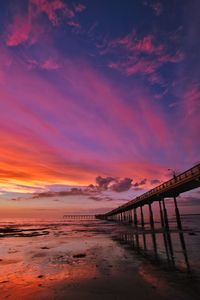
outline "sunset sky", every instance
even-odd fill
[[[172,170],[183,171],[199,162],[200,144],[199,134],[200,124],[200,38],[200,2],[196,0],[170,0],[166,1],[138,0],[131,1],[103,0],[72,1],[58,0],[9,0],[0,2],[0,206],[1,210],[0,215],[17,216],[32,215],[55,212],[78,211],[96,212],[112,208],[123,202],[171,177]]]

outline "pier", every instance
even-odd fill
[[[124,224],[129,225],[127,232],[121,235],[121,239],[132,244],[136,249],[140,250],[144,253],[147,249],[147,244],[146,239],[148,234],[150,234],[152,239],[153,252],[156,259],[158,258],[158,253],[157,240],[156,238],[157,234],[162,234],[167,259],[173,266],[175,263],[173,245],[171,236],[172,232],[177,232],[179,239],[187,270],[190,270],[189,262],[181,219],[177,201],[178,196],[183,193],[194,189],[200,187],[200,164],[198,164],[182,173],[165,182],[128,202],[104,214],[96,215],[97,220],[98,219],[116,222],[120,224]],[[167,201],[171,199],[173,200],[174,212],[176,228],[170,228],[167,206]],[[160,223],[159,229],[155,227],[153,203],[156,202],[158,207]],[[144,210],[148,213],[147,217],[144,220]]]
[[[80,214],[82,215],[78,214],[80,215],[76,214],[78,215],[72,214],[74,215],[68,214],[64,215],[63,218],[70,220],[95,220],[96,218],[96,216],[94,215]]]

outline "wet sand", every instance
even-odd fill
[[[1,245],[0,256],[0,288],[1,294],[0,299],[18,299],[29,300],[36,299],[40,300],[67,299],[71,300],[108,299],[161,299],[198,299],[198,292],[197,284],[185,274],[179,274],[175,272],[164,271],[160,267],[153,264],[133,251],[126,245],[122,245],[114,239],[114,225],[103,223],[100,226],[99,223],[89,221],[81,224],[61,225],[50,225],[44,228],[23,228],[20,235],[20,229],[18,228],[17,237],[15,229],[12,233],[4,232],[7,236],[0,238]],[[46,232],[45,236],[42,232]]]

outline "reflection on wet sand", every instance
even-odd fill
[[[10,273],[12,272],[11,267],[6,276],[1,276],[0,280],[1,286],[3,282],[2,292],[5,298],[16,299],[37,299],[36,295],[40,295],[38,299],[49,299],[58,292],[58,287],[64,283],[65,288],[77,287],[77,282],[84,280],[90,280],[96,276],[97,276],[96,268],[91,264],[81,264],[80,262],[76,262],[76,266],[72,263],[68,263],[67,260],[61,259],[59,257],[55,257],[51,264],[57,264],[57,268],[54,272],[50,271],[50,274],[47,273],[47,269],[40,272],[37,272],[29,266],[21,266],[20,273],[18,272]],[[51,265],[47,268],[50,269]],[[58,267],[59,263],[61,265]]]
[[[177,204],[176,197],[174,197],[175,213],[175,222],[173,219],[173,225],[170,217],[169,219],[167,208],[164,199],[157,202],[158,211],[154,210],[157,214],[155,222],[151,203],[147,203],[148,213],[146,217],[146,221],[144,221],[143,206],[131,208],[129,211],[125,211],[119,214],[109,217],[109,220],[125,226],[121,234],[116,237],[118,239],[122,242],[130,244],[132,248],[143,254],[152,258],[158,262],[164,261],[166,260],[169,266],[178,267],[183,266],[182,262],[177,265],[176,256],[178,252],[182,254],[184,261],[184,270],[191,272],[187,249],[184,235],[185,231],[183,228],[179,211]],[[99,218],[103,218],[105,217],[100,215]],[[179,241],[179,246],[176,242]],[[161,244],[163,244],[161,248]]]
[[[190,272],[191,270],[189,266],[189,260],[187,254],[187,260],[185,260],[185,251],[187,250],[180,249],[180,245],[177,242],[177,238],[180,233],[176,230],[170,230],[166,232],[162,230],[154,230],[152,233],[152,230],[140,230],[127,228],[113,238],[117,240],[121,243],[128,244],[132,247],[131,248],[138,252],[147,258],[152,260],[157,263],[163,263],[163,265],[173,268],[181,269],[181,271],[185,271]],[[176,259],[176,254],[178,253],[184,257],[184,260],[181,260],[181,265]],[[167,234],[170,241],[170,250],[171,248],[170,255],[168,248],[169,246],[166,241],[166,236]],[[176,242],[173,244],[174,239]]]
[[[87,238],[84,239],[84,245],[80,245],[83,243],[76,238],[68,239],[69,240],[64,242],[61,234],[56,243],[52,240],[53,236],[45,240],[40,237],[29,239],[30,243],[27,243],[27,239],[11,238],[6,241],[4,256],[2,252],[1,254],[0,267],[1,265],[0,273],[1,295],[2,299],[35,299],[38,294],[40,299],[53,299],[52,297],[58,289],[58,286],[64,282],[65,288],[75,287],[77,282],[84,280],[90,280],[96,277],[98,273],[95,263],[92,260],[92,248],[88,249],[87,245],[90,241],[87,242]],[[81,250],[86,251],[88,254],[79,252]]]
[[[48,224],[45,226],[18,226],[17,230],[36,229],[38,233],[43,232],[44,228],[50,233],[48,235],[28,236],[10,236],[1,238],[2,244],[0,251],[0,278],[1,300],[7,299],[16,300],[20,299],[31,300],[68,299],[72,300],[97,299],[129,299],[133,296],[142,299],[169,299],[176,297],[180,299],[195,299],[195,295],[191,296],[188,291],[184,292],[174,286],[170,286],[166,275],[146,262],[144,258],[140,259],[140,253],[154,253],[153,240],[151,236],[150,229],[144,233],[138,225],[138,232],[128,226],[120,225],[102,221],[93,221],[89,222],[85,221],[78,224],[74,223],[58,225]],[[162,233],[155,229],[155,234],[157,246],[158,258],[164,257]],[[137,251],[131,251],[118,242],[127,244]],[[146,250],[144,248],[144,236],[145,234]],[[173,231],[172,235],[177,234]]]

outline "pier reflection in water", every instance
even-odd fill
[[[132,249],[158,263],[162,263],[170,267],[179,269],[182,271],[190,272],[191,271],[184,234],[189,232],[185,229],[183,229],[180,216],[178,210],[176,212],[176,199],[174,199],[175,203],[175,217],[169,217],[166,205],[164,201],[159,201],[158,212],[159,213],[156,217],[156,220],[154,220],[151,206],[149,206],[149,221],[146,217],[142,207],[133,210],[134,223],[128,221],[122,224],[119,233],[113,238],[123,244],[128,244]]]

